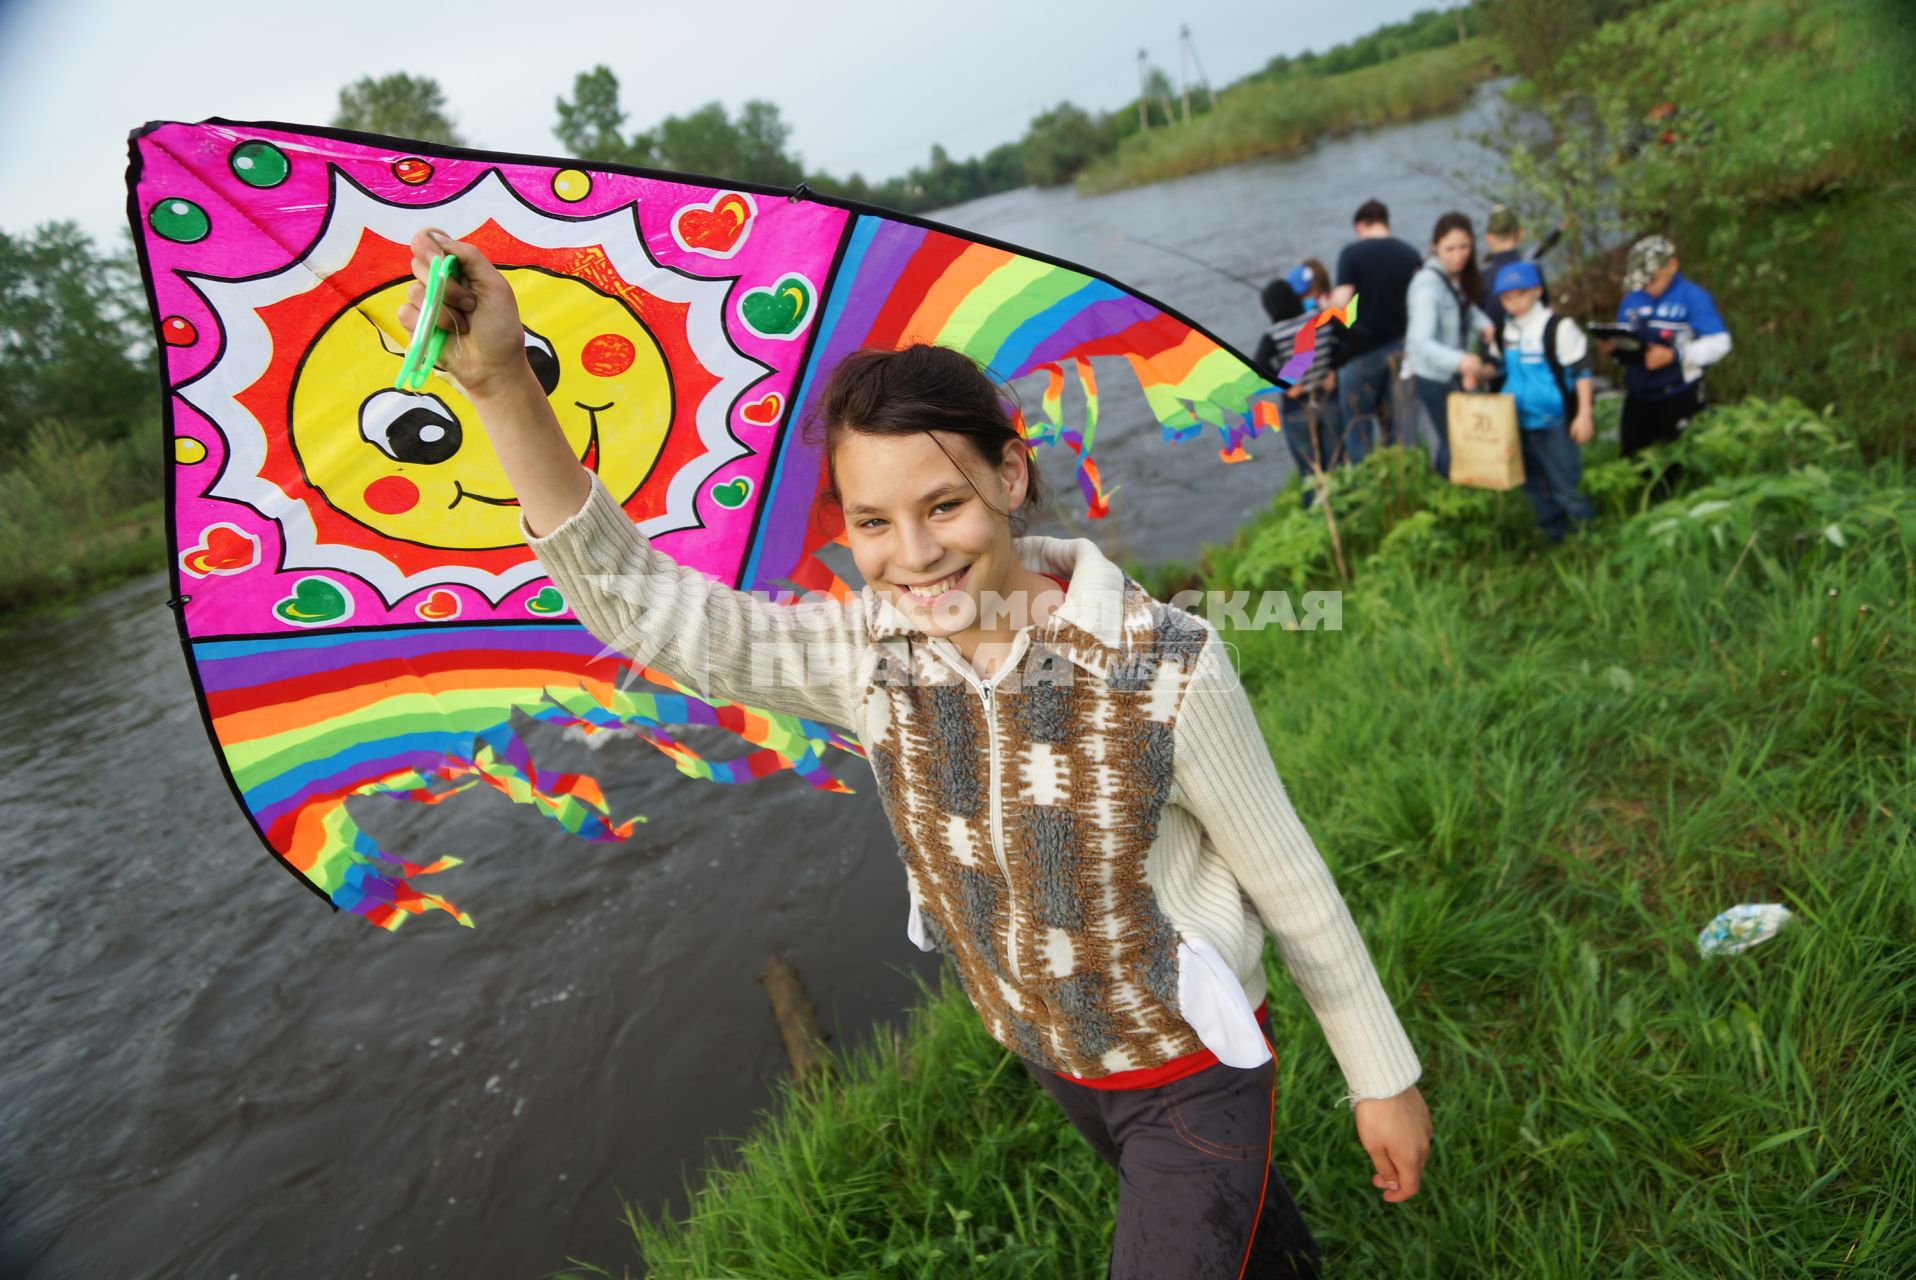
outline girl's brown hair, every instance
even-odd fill
[[[1332,289],[1328,271],[1322,261],[1314,258],[1306,258],[1302,264],[1311,276],[1310,290],[1314,293],[1326,293]]]
[[[896,351],[868,350],[847,355],[834,369],[804,430],[806,443],[824,448],[828,485],[819,502],[828,506],[841,506],[834,463],[836,449],[849,432],[895,438],[918,433],[943,432],[964,438],[974,455],[995,473],[1010,446],[1027,447],[996,382],[970,358],[952,349],[917,343]],[[1028,465],[1028,485],[1024,506],[1006,514],[1015,529],[1022,529],[1026,512],[1043,507],[1047,494],[1034,459]],[[953,458],[969,481],[969,473]],[[942,451],[945,444],[932,436]]]
[[[1471,250],[1458,277],[1459,286],[1465,299],[1473,303],[1482,295],[1481,278],[1477,258],[1476,240],[1471,219],[1463,212],[1453,211],[1440,216],[1431,235],[1431,244],[1433,248],[1452,230],[1461,230],[1470,238]]]

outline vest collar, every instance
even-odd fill
[[[1104,556],[1090,539],[1064,539],[1041,536],[1015,537],[1014,552],[1026,568],[1067,578],[1066,597],[1045,623],[1034,630],[1037,636],[1048,636],[1068,625],[1086,633],[1107,649],[1120,647],[1124,634],[1126,576],[1121,568]],[[876,641],[899,637],[926,639],[925,632],[869,585],[863,589],[870,635]]]

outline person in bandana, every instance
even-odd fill
[[[1617,323],[1630,328],[1643,344],[1640,351],[1614,352],[1624,365],[1626,394],[1621,419],[1621,452],[1628,458],[1653,444],[1676,439],[1691,420],[1705,409],[1704,370],[1731,352],[1732,339],[1709,292],[1681,273],[1676,247],[1669,238],[1657,234],[1638,240],[1629,251],[1623,283],[1626,292],[1618,308]],[[1659,493],[1667,493],[1676,477],[1667,471],[1658,483]]]

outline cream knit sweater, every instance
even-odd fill
[[[1248,699],[1237,684],[1226,645],[1202,623],[1203,651],[1172,719],[1174,772],[1144,866],[1157,906],[1182,938],[1201,939],[1237,980],[1236,990],[1194,992],[1187,973],[1183,1012],[1201,1043],[1217,1049],[1263,997],[1262,941],[1267,928],[1291,978],[1310,1004],[1345,1077],[1347,1102],[1396,1095],[1419,1080],[1421,1066],[1384,991],[1352,918],[1324,862],[1289,802]],[[907,652],[990,695],[950,642],[914,634],[902,615],[869,588],[853,601],[781,606],[722,586],[654,549],[595,476],[585,506],[547,536],[526,538],[579,620],[612,651],[669,674],[708,695],[848,727],[869,747],[886,739],[892,704],[872,672],[883,654]],[[1099,644],[1121,642],[1141,592],[1087,539],[1017,538],[1016,551],[1027,567],[1068,578],[1067,597],[1046,626]],[[1028,627],[994,686],[1033,649]],[[909,822],[888,803],[887,815],[904,846]],[[1193,1011],[1220,1000],[1241,1006],[1208,1018]],[[923,885],[911,878],[914,929]],[[1185,970],[1203,969],[1187,947],[1179,953]],[[1105,1064],[1111,1070],[1133,1065],[1119,1052]],[[1010,797],[1018,770],[1008,768],[1002,784]],[[986,1015],[995,1036],[1013,1040]]]

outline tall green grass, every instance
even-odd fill
[[[1524,497],[1446,488],[1406,451],[1377,453],[1332,492],[1350,581],[1307,531],[1324,525],[1289,495],[1199,568],[1207,587],[1344,589],[1343,630],[1234,632],[1242,673],[1291,796],[1333,869],[1420,1055],[1437,1133],[1422,1195],[1399,1207],[1379,1203],[1316,1020],[1273,961],[1271,1013],[1280,1055],[1276,1151],[1335,1275],[1498,1277],[1907,1277],[1916,1266],[1916,856],[1916,490],[1896,459],[1865,462],[1838,423],[1788,402],[1715,410],[1679,446],[1694,488],[1656,505],[1643,463],[1595,460],[1588,474],[1602,512],[1597,529],[1554,550],[1535,542]],[[909,1017],[898,1037],[851,1054],[831,1083],[786,1094],[729,1163],[703,1172],[685,1215],[669,1222],[628,1210],[638,1249],[656,1277],[1081,1277],[1102,1273],[1116,1182],[948,985]],[[1797,918],[1779,937],[1741,956],[1700,959],[1693,940],[1713,914],[1740,901],[1786,902]],[[620,1274],[637,1262],[567,1274]]]
[[[1712,291],[1737,346],[1708,376],[1714,394],[1726,398],[1795,396],[1815,406],[1834,403],[1868,450],[1910,455],[1909,407],[1916,399],[1916,64],[1916,10],[1898,0],[1666,0],[1602,27],[1571,52],[1547,82],[1525,88],[1551,115],[1553,146],[1513,157],[1512,174],[1532,210],[1602,229],[1603,248],[1655,232],[1673,235],[1686,273]]]
[[[1323,137],[1441,114],[1461,107],[1477,84],[1498,73],[1495,42],[1473,37],[1461,43],[1415,53],[1385,63],[1342,74],[1321,76],[1298,72],[1273,80],[1250,80],[1219,94],[1215,110],[1179,125],[1157,128],[1125,138],[1114,155],[1092,165],[1077,180],[1080,191],[1094,193],[1170,179],[1256,158],[1295,153],[1309,148]]]
[[[60,422],[43,423],[24,450],[0,469],[0,616],[64,600],[127,577],[164,567],[165,549],[161,464],[154,441],[137,436],[115,441],[92,440]]]

